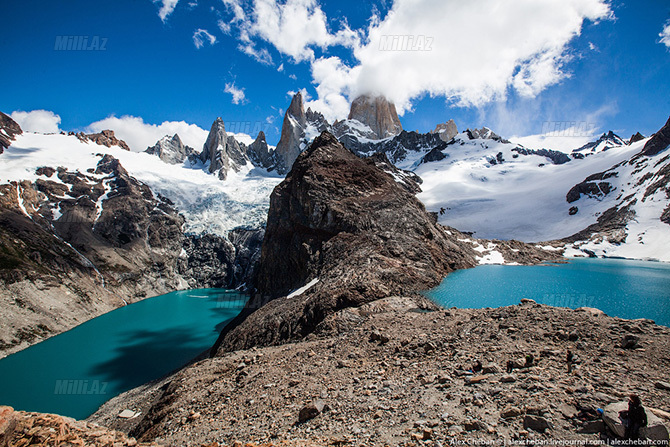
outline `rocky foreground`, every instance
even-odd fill
[[[628,393],[638,393],[647,408],[670,411],[670,386],[667,373],[670,368],[670,329],[646,320],[621,320],[591,309],[573,310],[540,305],[529,301],[507,308],[474,310],[453,309],[416,313],[416,302],[396,296],[342,312],[340,318],[359,323],[354,328],[329,337],[315,337],[293,344],[232,352],[217,358],[203,360],[164,380],[112,399],[90,420],[131,434],[141,440],[177,446],[194,446],[254,442],[281,445],[445,445],[455,440],[548,440],[552,439],[597,440],[606,429],[594,412],[612,402],[625,400]],[[124,420],[116,417],[124,408],[142,412],[143,418]],[[565,359],[568,348],[575,352],[577,364],[569,375]],[[483,364],[482,372],[469,372],[477,359]],[[534,355],[534,366],[524,367],[527,354]],[[505,372],[508,359],[517,365],[511,373]]]
[[[276,445],[440,445],[454,440],[569,439],[597,440],[605,430],[595,411],[636,391],[647,406],[666,411],[670,408],[667,374],[670,365],[670,329],[647,320],[629,321],[608,317],[593,309],[573,310],[543,306],[527,300],[518,306],[478,310],[440,309],[418,293],[437,284],[447,272],[476,265],[488,247],[495,246],[506,260],[533,264],[556,255],[519,242],[481,241],[437,224],[418,201],[400,172],[388,173],[379,160],[362,160],[349,152],[326,131],[297,160],[287,178],[273,192],[256,282],[259,294],[250,301],[248,309],[222,333],[209,359],[204,359],[160,381],[137,388],[106,403],[90,420],[130,434],[138,439],[178,446],[230,444],[252,442]],[[565,361],[568,348],[576,354],[578,363],[569,375]],[[117,417],[122,411],[140,416],[131,420]],[[293,294],[287,291],[309,284]]]

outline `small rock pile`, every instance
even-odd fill
[[[58,415],[15,411],[12,407],[0,406],[0,445],[16,447],[33,446],[37,447],[58,446],[117,447],[161,447],[156,442],[139,442],[118,431],[110,430],[90,422],[79,421]]]

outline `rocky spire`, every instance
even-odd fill
[[[275,152],[277,172],[281,174],[287,173],[291,168],[298,155],[311,143],[312,139],[319,135],[323,130],[330,130],[330,126],[322,114],[309,109],[305,110],[301,93],[297,92],[293,97],[290,105],[285,114],[282,129],[281,137]]]
[[[278,162],[277,171],[282,174],[286,173],[290,168],[295,160],[301,152],[301,142],[304,135],[304,128],[306,121],[305,110],[301,93],[297,92],[293,97],[290,105],[284,116],[280,140],[277,145],[276,152],[278,156]]]
[[[153,146],[146,149],[145,152],[149,154],[158,156],[163,162],[171,164],[180,164],[194,152],[193,148],[184,145],[177,133],[171,137],[168,135],[162,138]]]
[[[200,156],[200,160],[204,163],[209,162],[209,172],[214,173],[218,171],[219,178],[225,180],[230,169],[238,172],[242,166],[246,165],[247,161],[245,148],[238,143],[232,136],[228,136],[225,130],[225,126],[223,120],[219,117],[213,123],[211,129]]]
[[[395,105],[382,96],[372,97],[368,95],[361,95],[352,102],[348,119],[354,119],[368,126],[379,140],[397,135],[402,131],[402,127],[396,111]]]
[[[0,112],[0,154],[2,154],[4,149],[8,147],[18,134],[22,134],[23,132],[19,125],[14,120],[4,113]]]
[[[436,127],[431,133],[438,134],[443,141],[448,142],[458,134],[457,126],[452,118],[445,123],[439,123]]]
[[[260,130],[255,140],[247,149],[247,154],[254,165],[265,169],[272,168],[275,164],[274,153],[267,144],[265,135],[263,131]]]

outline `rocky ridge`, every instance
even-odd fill
[[[167,199],[153,194],[149,187],[130,176],[117,159],[109,155],[99,156],[97,165],[84,172],[70,171],[64,167],[43,166],[37,169],[35,181],[11,182],[0,186],[0,294],[3,298],[0,315],[6,323],[0,331],[0,352],[7,355],[118,307],[152,296],[190,287],[215,287],[234,288],[246,283],[257,259],[252,252],[259,251],[258,242],[252,238],[237,240],[235,245],[225,238],[202,236],[185,236],[183,229],[184,219]]]
[[[113,130],[103,130],[99,133],[85,134],[82,132],[75,134],[77,138],[83,142],[91,142],[108,147],[114,146],[118,146],[130,152],[130,148],[125,141],[118,139],[115,135]]]
[[[361,305],[391,295],[412,295],[437,285],[448,271],[476,266],[479,260],[475,242],[453,229],[444,230],[414,196],[418,184],[408,186],[408,178],[399,180],[376,165],[380,160],[359,158],[343,147],[332,134],[324,132],[299,156],[285,180],[273,191],[257,277],[255,296],[238,318],[222,332],[213,353],[284,342],[302,338],[315,331],[329,331],[337,323],[332,317],[340,310]],[[505,244],[518,244],[517,253],[510,249],[507,255],[524,262],[535,262],[552,258],[554,254],[512,241]],[[432,306],[417,296],[419,306]],[[290,293],[310,283],[306,291]]]
[[[14,120],[4,113],[0,112],[0,155],[9,146],[16,136],[22,134],[23,132],[19,125]]]
[[[570,189],[566,195],[566,202],[576,205],[571,209],[574,214],[579,213],[579,205],[589,200],[611,200],[612,206],[602,213],[595,223],[564,240],[575,250],[581,250],[590,255],[595,256],[595,249],[606,244],[620,245],[629,237],[643,238],[648,229],[639,234],[635,224],[639,213],[646,216],[653,215],[656,220],[670,225],[670,155],[664,153],[670,146],[670,119],[644,146],[641,152],[605,171],[593,174]]]
[[[647,320],[624,320],[607,316],[592,308],[573,310],[536,304],[531,300],[522,300],[520,305],[494,309],[448,309],[420,313],[411,311],[417,303],[405,297],[390,297],[352,309],[346,319],[351,323],[328,337],[312,337],[293,344],[236,351],[200,361],[167,378],[110,400],[90,420],[131,434],[141,440],[176,445],[244,445],[247,441],[268,445],[307,445],[396,446],[446,445],[454,441],[476,440],[531,442],[549,442],[556,439],[592,442],[613,437],[595,410],[625,399],[631,391],[640,395],[644,406],[670,425],[670,399],[665,372],[670,365],[670,330]],[[146,415],[142,420],[121,420],[116,415],[127,407]],[[572,373],[568,373],[565,359],[568,348],[576,355]],[[508,360],[513,366],[511,373],[506,370]],[[478,360],[482,370],[472,370]],[[533,355],[530,366],[524,356]]]

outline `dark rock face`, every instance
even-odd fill
[[[163,162],[171,164],[181,164],[194,153],[194,149],[188,146],[185,146],[178,135],[178,133],[171,137],[165,136],[153,146],[146,149],[145,152],[149,154],[158,156]]]
[[[466,129],[465,133],[467,134],[468,138],[472,140],[475,139],[490,139],[498,142],[505,143],[509,143],[509,141],[501,137],[494,132],[490,129],[486,127],[482,127],[481,129]]]
[[[572,203],[580,199],[581,195],[586,195],[590,197],[605,197],[611,190],[611,183],[603,181],[609,178],[616,177],[618,173],[611,171],[607,172],[597,173],[589,176],[582,182],[572,187],[566,195],[566,200],[568,203]]]
[[[220,180],[226,180],[228,172],[232,169],[237,173],[243,165],[247,165],[247,160],[245,148],[238,143],[232,136],[228,136],[225,130],[225,126],[223,120],[219,117],[213,123],[211,129],[200,156],[200,160],[204,163],[209,162],[209,173],[218,173]]]
[[[188,278],[188,282],[191,287],[230,288],[233,278],[233,265],[235,257],[235,249],[231,242],[225,238],[214,235],[207,234],[200,236],[189,235],[185,238],[183,246],[185,254],[179,261],[179,269],[181,274]]]
[[[628,142],[629,145],[642,140],[646,137],[639,132],[637,132],[631,136]]]
[[[644,155],[651,156],[655,155],[667,149],[670,145],[670,117],[665,125],[657,132],[655,133],[645,145],[641,153]]]
[[[84,142],[91,142],[102,145],[108,147],[114,146],[118,146],[130,152],[129,146],[122,140],[116,138],[113,130],[104,130],[99,133],[85,134],[81,132],[76,135],[78,139]]]
[[[23,132],[19,125],[14,120],[4,113],[0,112],[0,154],[3,154],[4,149],[8,148],[11,143],[15,138],[18,135],[22,134]]]
[[[281,174],[288,172],[300,153],[309,145],[310,141],[307,133],[321,132],[326,130],[330,130],[330,126],[322,114],[311,110],[309,108],[305,111],[301,93],[297,92],[293,97],[289,107],[285,113],[280,140],[275,151],[276,165],[277,172]]]
[[[447,155],[442,152],[439,147],[435,147],[422,158],[421,162],[423,163],[427,163],[431,162],[440,161],[447,157]]]
[[[228,237],[235,249],[235,257],[233,261],[233,279],[227,288],[236,288],[240,287],[246,290],[253,288],[258,266],[260,262],[262,245],[265,233],[265,229],[250,229],[238,228],[230,231]]]
[[[360,156],[369,156],[370,153],[384,153],[392,163],[397,163],[402,161],[406,158],[408,153],[422,151],[430,152],[434,150],[440,152],[447,148],[451,143],[447,143],[442,140],[439,134],[432,133],[422,134],[412,131],[408,132],[403,130],[400,134],[391,139],[375,142],[368,142],[362,143],[348,135],[338,136],[338,138],[345,147]]]
[[[375,139],[383,139],[397,135],[402,131],[402,127],[396,111],[395,105],[382,96],[371,97],[367,95],[363,95],[358,97],[352,102],[348,119],[350,120],[354,119],[367,126],[371,129],[374,135]]]
[[[333,135],[324,132],[297,160],[284,182],[277,186],[272,194],[268,221],[256,283],[258,295],[250,307],[270,302],[252,313],[248,310],[223,332],[213,352],[232,350],[255,345],[266,345],[303,337],[314,331],[327,316],[345,307],[356,307],[379,298],[401,294],[413,294],[436,285],[448,271],[475,266],[474,252],[458,244],[455,236],[449,236],[425,210],[423,206],[408,190],[397,183],[394,178],[377,167],[374,161],[361,159],[344,148]],[[300,295],[289,298],[275,299],[303,286],[317,277],[318,283]]]
[[[536,155],[543,156],[549,159],[554,164],[563,164],[571,161],[571,158],[566,154],[562,152],[554,150],[541,149],[537,150],[527,149],[522,147],[518,147],[511,150],[520,154],[525,155]]]
[[[250,160],[255,166],[267,169],[272,169],[276,167],[276,159],[274,150],[269,149],[264,132],[260,130],[255,140],[247,149],[247,154]]]

